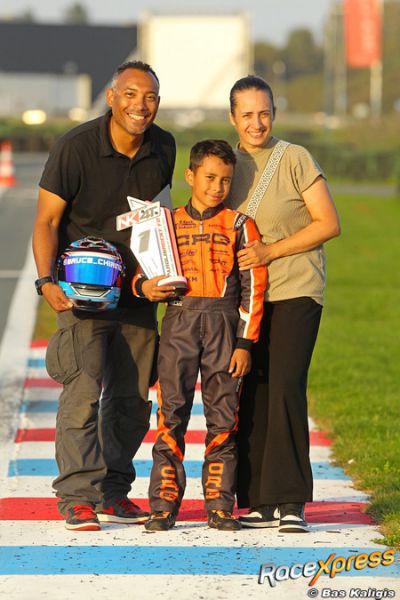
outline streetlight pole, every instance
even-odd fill
[[[383,78],[382,51],[381,47],[380,58],[372,63],[370,69],[370,110],[371,118],[376,121],[380,120],[382,112],[382,98]],[[383,35],[382,28],[383,30],[384,4],[383,0],[379,0],[379,6],[381,29],[381,43],[382,45]]]

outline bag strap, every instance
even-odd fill
[[[267,162],[263,172],[248,204],[245,214],[254,219],[260,203],[268,187],[286,149],[290,143],[283,140],[279,140],[276,145]]]

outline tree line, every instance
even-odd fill
[[[329,112],[329,88],[327,90],[329,74],[326,61],[330,42],[325,35],[324,43],[320,44],[315,40],[311,31],[305,28],[291,30],[284,46],[278,47],[264,40],[257,41],[254,46],[254,67],[255,73],[270,82],[276,91],[278,107],[283,110],[302,112]],[[382,62],[383,66],[382,107],[383,115],[400,111],[400,92],[398,66],[398,58],[400,54],[400,0],[388,0],[384,3],[382,41]],[[352,115],[358,105],[369,103],[370,74],[369,69],[345,69],[344,58],[343,35],[337,41],[342,46],[330,49],[335,52],[336,60],[344,61],[342,65],[338,65],[344,73],[347,98],[347,112]]]
[[[259,40],[254,43],[254,72],[271,83],[274,89],[279,110],[284,111],[303,113],[331,112],[333,102],[330,95],[335,84],[329,81],[330,75],[326,67],[329,48],[325,40],[323,44],[317,42],[309,29],[305,28],[291,30],[283,47],[275,46],[267,40]],[[398,68],[397,64],[400,53],[400,0],[386,0],[384,4],[383,19],[383,92],[382,113],[388,114],[400,111],[400,96]],[[356,113],[356,106],[369,104],[370,73],[368,69],[344,69],[346,79],[345,86],[347,96],[346,101],[348,114]],[[65,7],[62,22],[72,24],[89,24],[91,19],[87,8],[79,2],[73,2]],[[15,18],[16,21],[35,22],[34,9],[29,8]],[[334,49],[337,59],[344,61],[344,47]],[[343,45],[343,36],[339,36],[339,43]]]

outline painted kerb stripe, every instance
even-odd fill
[[[10,461],[8,477],[19,476],[57,476],[58,472],[56,461],[52,459],[19,459]],[[341,480],[349,480],[341,468],[332,466],[329,462],[311,462],[314,479]],[[151,472],[152,464],[152,460],[134,460],[133,463],[136,471],[137,477],[149,477]],[[202,466],[202,461],[189,461],[184,461],[185,470],[187,477],[201,478]]]
[[[307,547],[285,548],[280,547],[254,548],[156,546],[152,547],[136,546],[129,547],[107,546],[90,547],[84,546],[72,547],[22,546],[18,547],[6,546],[0,548],[0,575],[40,575],[100,573],[105,574],[155,574],[176,575],[180,574],[201,575],[257,575],[261,564],[268,563],[281,564],[304,563],[310,561],[327,560],[329,555],[333,553],[338,557],[347,557],[363,553],[368,555],[379,550],[375,548],[350,549],[342,547],[334,548],[311,548]],[[366,576],[383,577],[400,576],[400,564],[398,559],[390,566],[381,566],[360,570],[352,569],[340,575],[349,577]]]

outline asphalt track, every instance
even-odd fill
[[[37,296],[34,292],[33,283],[36,276],[31,249],[31,235],[37,197],[37,185],[46,156],[45,154],[20,154],[15,157],[14,163],[16,178],[16,186],[9,188],[0,188],[0,401],[0,447],[3,454],[13,432],[16,409],[20,401],[26,366],[26,345],[30,338],[36,312]]]
[[[29,165],[32,181],[31,197],[10,189],[0,201],[2,216],[4,199],[9,215],[9,263],[1,263],[2,270],[21,271],[21,277],[6,282],[11,303],[5,316],[0,357],[0,395],[13,414],[6,432],[0,439],[2,452],[0,463],[0,596],[11,600],[62,599],[152,599],[160,597],[165,600],[255,598],[360,597],[379,598],[400,597],[400,565],[398,552],[382,557],[387,548],[376,543],[379,533],[365,510],[367,498],[331,460],[330,441],[311,421],[311,457],[315,480],[315,502],[307,505],[306,514],[312,532],[305,535],[279,534],[276,529],[224,533],[208,529],[203,508],[199,478],[203,450],[204,430],[200,389],[196,391],[195,408],[187,436],[188,486],[177,526],[168,533],[147,533],[142,526],[104,525],[101,532],[72,532],[65,530],[58,514],[51,484],[55,472],[54,453],[55,410],[60,388],[47,377],[44,366],[45,342],[30,343],[32,315],[21,307],[34,308],[35,297],[32,287],[32,265],[27,248],[34,206],[33,168]],[[145,508],[152,446],[156,424],[153,410],[150,431],[135,460],[139,474],[132,491],[132,498]],[[311,587],[311,576],[300,574],[305,564],[313,561],[325,571]],[[277,581],[258,583],[260,567],[263,563],[267,572],[276,569]],[[291,567],[294,579],[286,577]],[[11,197],[20,198],[12,206]],[[151,389],[150,396],[155,401],[155,392]],[[339,571],[331,578],[332,568]]]
[[[15,156],[15,167],[17,182],[16,186],[11,188],[0,188],[0,340],[6,325],[8,312],[13,294],[25,262],[28,246],[30,242],[37,197],[37,185],[46,156],[45,154],[20,154]]]

